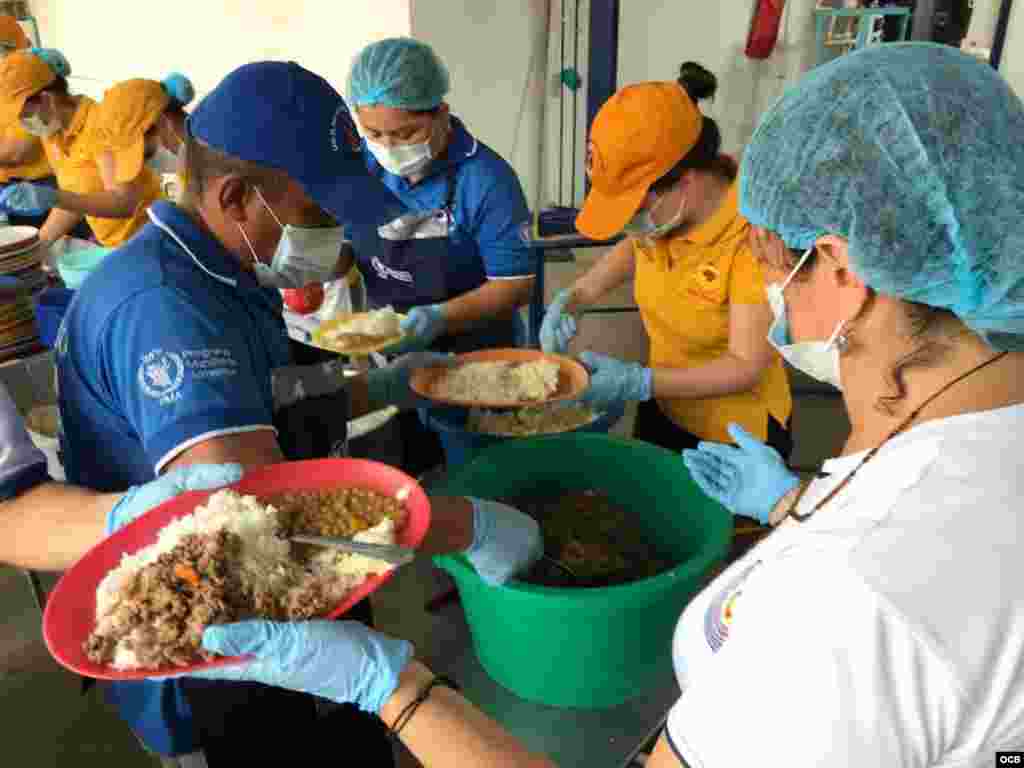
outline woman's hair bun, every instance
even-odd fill
[[[195,94],[194,88],[189,78],[180,73],[170,73],[160,84],[173,102],[180,106],[184,106],[191,102]]]
[[[677,81],[686,91],[693,101],[697,102],[713,98],[717,90],[718,84],[717,76],[696,62],[685,62],[680,67],[680,72]]]

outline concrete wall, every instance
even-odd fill
[[[412,3],[411,23],[412,35],[432,45],[451,71],[452,87],[449,102],[454,113],[464,120],[471,132],[508,160],[516,169],[523,183],[529,203],[533,206],[543,174],[540,152],[545,79],[548,52],[545,32],[550,0],[426,0]]]
[[[1015,0],[1012,13],[1000,67],[1001,72],[1015,90],[1018,96],[1024,99],[1024,0]]]
[[[750,137],[761,114],[802,73],[813,66],[815,53],[813,16],[814,0],[791,0],[786,3],[778,44],[771,58],[761,61],[748,59],[744,54],[754,4],[748,0],[719,0],[715,2],[662,2],[658,0],[627,0],[621,4],[619,62],[619,85],[640,81],[675,79],[681,62],[692,60],[704,65],[719,77],[719,91],[716,100],[702,105],[707,114],[717,120],[722,131],[726,151],[738,151]]]
[[[39,20],[43,45],[60,48],[72,63],[74,88],[95,97],[113,82],[134,77],[160,78],[175,69],[189,75],[200,94],[213,88],[225,74],[245,62],[266,59],[293,59],[327,78],[341,91],[354,54],[368,42],[386,36],[410,34],[410,0],[194,0],[179,0],[171,5],[129,0],[103,0],[99,3],[80,0],[34,0],[29,4]]]
[[[562,202],[582,202],[586,86],[573,95],[558,83],[562,17],[567,19],[566,56],[578,40],[580,74],[586,81],[589,0],[578,0],[580,26],[574,30],[576,0],[273,0],[180,0],[171,11],[133,0],[105,0],[100,6],[80,0],[34,0],[31,5],[39,19],[44,44],[63,49],[73,64],[75,89],[97,97],[113,82],[133,76],[160,77],[177,68],[192,77],[201,95],[239,63],[264,58],[292,58],[322,74],[342,90],[353,55],[366,43],[385,36],[411,34],[432,44],[450,67],[453,83],[450,104],[475,134],[509,160],[518,171],[531,204],[558,201],[559,161],[561,157]],[[815,61],[813,0],[788,1],[776,51],[768,61],[747,60],[743,51],[751,20],[752,0],[622,0],[620,24],[619,84],[655,79],[674,79],[683,60],[697,60],[720,76],[719,96],[703,108],[720,122],[727,151],[740,152],[764,110]],[[1016,1],[1001,70],[1020,93],[1024,93],[1024,0]],[[970,36],[985,44],[1000,0],[978,0]],[[575,191],[568,184],[575,168]]]

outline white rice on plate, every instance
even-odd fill
[[[557,363],[547,360],[534,360],[529,362],[520,363],[503,361],[492,362],[471,362],[453,367],[440,376],[436,385],[436,394],[446,399],[464,402],[499,402],[518,403],[535,402],[547,399],[557,391],[560,367]]]
[[[196,654],[203,627],[211,623],[261,616],[278,619],[305,618],[325,613],[370,576],[384,573],[394,566],[385,562],[329,548],[305,548],[307,559],[295,558],[296,548],[285,536],[285,525],[274,506],[261,503],[258,498],[223,489],[212,495],[205,505],[163,527],[155,543],[127,556],[99,584],[96,597],[96,627],[89,641],[90,657],[104,658],[115,669],[129,670],[171,663],[183,665],[191,661],[183,648]],[[194,544],[202,556],[188,560],[190,571],[203,581],[193,589],[170,578],[174,559]],[[356,541],[391,544],[396,540],[396,522],[389,518],[353,536]],[[206,563],[208,572],[194,563]],[[198,594],[208,588],[210,595]],[[218,560],[212,567],[210,557]]]
[[[333,342],[344,342],[350,337],[387,338],[401,335],[400,318],[393,308],[389,306],[380,309],[354,315],[349,319],[339,324],[328,332],[324,334],[324,338]]]

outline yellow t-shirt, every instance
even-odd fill
[[[83,95],[68,128],[43,142],[44,149],[56,175],[59,187],[68,191],[80,194],[88,194],[103,191],[104,187],[96,161],[98,143],[94,135],[97,103]],[[96,238],[103,246],[116,247],[134,235],[147,221],[146,211],[153,202],[163,196],[160,179],[150,168],[144,167],[140,177],[144,183],[143,196],[132,215],[123,219],[113,219],[87,216],[86,219]]]
[[[748,245],[750,224],[738,213],[737,184],[733,184],[718,210],[704,225],[683,235],[650,242],[634,241],[635,268],[635,295],[650,342],[650,363],[651,367],[691,368],[708,364],[728,351],[731,304],[767,304],[764,277]],[[777,356],[754,389],[725,396],[696,399],[658,399],[661,410],[681,428],[709,441],[732,442],[726,430],[729,422],[737,422],[761,440],[766,439],[769,413],[782,425],[787,425],[793,405],[782,359]]]
[[[5,183],[11,180],[35,180],[52,176],[53,172],[41,145],[38,145],[35,158],[31,161],[18,166],[6,167],[0,167],[0,183]],[[4,127],[0,132],[2,139],[8,141],[23,141],[27,139],[34,139],[38,144],[38,140],[26,131],[19,123],[15,122]]]

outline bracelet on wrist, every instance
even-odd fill
[[[426,684],[413,700],[403,708],[390,728],[391,735],[399,736],[402,729],[406,726],[420,706],[425,702],[434,688],[442,685],[456,691],[460,690],[459,686],[449,678],[444,676],[435,676],[430,682]]]

